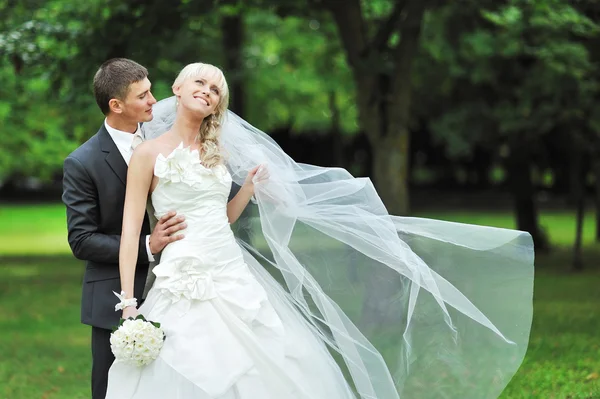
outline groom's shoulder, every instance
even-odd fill
[[[100,147],[99,138],[98,138],[100,131],[99,131],[91,137],[68,155],[67,158],[74,158],[81,162],[84,162],[90,159],[91,155],[96,154]]]

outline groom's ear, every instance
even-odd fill
[[[110,100],[109,101],[109,105],[110,111],[116,114],[119,114],[123,112],[122,105],[121,101],[118,100],[114,98]]]

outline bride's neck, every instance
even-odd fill
[[[197,144],[196,139],[201,125],[203,121],[203,118],[200,119],[196,118],[190,118],[183,115],[179,116],[179,114],[174,123],[172,128],[172,132],[182,141],[184,146],[187,147]]]

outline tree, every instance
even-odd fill
[[[331,12],[338,29],[355,84],[360,128],[367,134],[373,150],[373,176],[379,193],[391,214],[407,214],[409,210],[408,181],[409,124],[411,100],[411,66],[418,47],[422,21],[427,4],[425,0],[398,0],[391,2],[378,2],[381,11],[375,10],[376,18],[368,19],[360,0],[351,0],[344,2],[333,0],[323,0],[321,5]]]
[[[60,11],[76,13],[77,6],[58,1],[29,1],[15,3],[7,2],[0,3],[1,16],[0,23],[3,32],[0,36],[0,78],[4,84],[0,97],[0,175],[0,181],[11,178],[28,176],[49,179],[60,171],[64,155],[76,147],[82,131],[82,126],[89,117],[85,109],[75,112],[67,112],[61,107],[60,100],[73,97],[67,86],[62,89],[57,88],[53,76],[60,61],[70,58],[77,50],[72,41],[83,29],[83,23],[75,20],[67,24],[59,18]],[[77,109],[76,104],[71,103],[72,109]]]
[[[257,0],[258,5],[274,7],[281,15],[320,16],[320,11],[327,11],[335,23],[352,76],[355,90],[355,101],[358,111],[358,123],[360,130],[368,136],[373,152],[373,177],[379,193],[390,212],[394,214],[407,214],[409,210],[408,183],[409,126],[411,101],[411,70],[412,62],[418,48],[423,16],[427,7],[435,2],[416,0],[381,0],[366,2],[359,0],[339,1],[335,0],[279,1]]]
[[[532,177],[534,162],[543,149],[537,148],[542,139],[558,132],[573,134],[571,127],[580,124],[584,118],[582,110],[589,107],[595,85],[591,75],[593,68],[586,49],[577,38],[594,36],[598,30],[597,25],[573,8],[568,2],[556,0],[533,2],[522,0],[513,0],[483,8],[469,9],[451,4],[432,13],[431,31],[425,32],[421,65],[425,70],[420,75],[420,81],[427,85],[428,98],[420,101],[420,107],[437,113],[431,125],[439,136],[446,139],[450,146],[480,144],[506,149],[504,163],[515,204],[517,227],[532,234],[538,250],[547,248],[546,238],[539,225],[535,200],[535,182]],[[442,77],[433,81],[435,74]]]

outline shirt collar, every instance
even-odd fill
[[[131,148],[135,134],[140,133],[140,128],[139,123],[136,130],[134,133],[132,133],[121,131],[114,128],[109,125],[105,118],[104,124],[106,129],[113,140],[118,147],[129,150]]]

